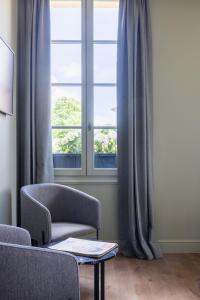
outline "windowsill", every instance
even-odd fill
[[[55,183],[64,184],[104,184],[102,185],[111,184],[118,184],[118,180],[117,175],[111,176],[79,176],[63,175],[59,175],[55,174]]]

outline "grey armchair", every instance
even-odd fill
[[[22,187],[21,190],[21,226],[30,232],[32,240],[35,244],[40,245],[65,239],[69,237],[79,237],[93,233],[97,233],[97,237],[100,226],[100,220],[101,216],[100,209],[100,201],[82,192],[66,186],[55,184],[35,184]]]
[[[69,254],[36,247],[31,247],[31,241],[29,233],[26,230],[12,226],[0,225],[0,300],[42,300],[46,299],[51,300],[80,300],[79,278],[78,267],[75,257]]]

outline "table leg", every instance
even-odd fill
[[[97,265],[94,265],[94,298],[95,300],[99,300],[99,264],[95,264]]]
[[[103,262],[101,262],[101,300],[105,300],[105,263]]]

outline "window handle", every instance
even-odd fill
[[[90,122],[88,124],[88,130],[91,131],[92,130],[92,126]]]

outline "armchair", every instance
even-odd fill
[[[66,253],[35,247],[31,247],[31,241],[29,233],[25,230],[17,227],[2,225],[0,225],[0,300],[41,300],[45,299],[52,300],[59,300],[68,299],[79,300],[79,279],[78,266],[75,257]]]
[[[21,188],[21,226],[29,231],[34,244],[40,245],[65,239],[69,237],[77,237],[93,233],[97,233],[97,238],[100,227],[100,201],[90,195],[66,186],[55,184],[33,184]]]

